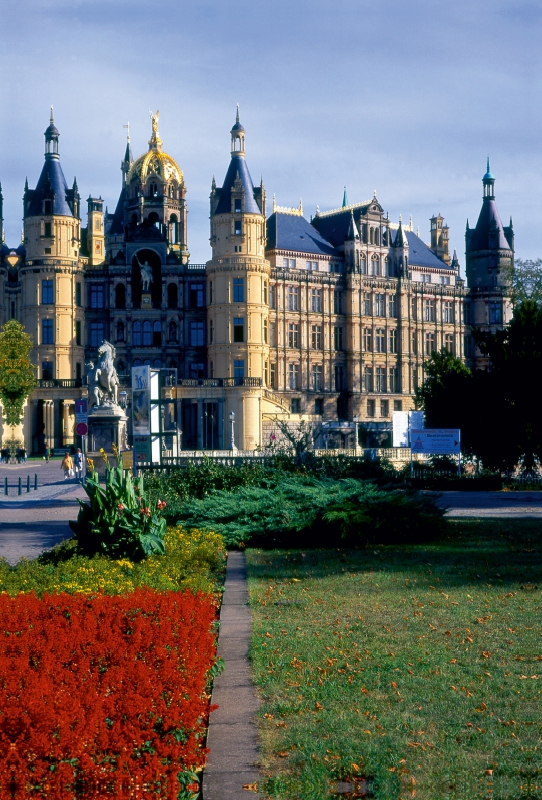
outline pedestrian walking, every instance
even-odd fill
[[[76,452],[73,459],[74,471],[76,479],[80,480],[82,479],[83,463],[83,457],[81,449],[77,448]]]
[[[61,468],[64,472],[64,479],[67,480],[73,477],[73,461],[68,451],[66,451],[61,463]]]
[[[50,458],[50,450],[49,446],[46,446],[45,449],[45,459],[47,463],[49,462]]]

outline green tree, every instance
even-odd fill
[[[6,423],[11,426],[17,425],[22,420],[24,402],[36,385],[36,372],[28,357],[33,345],[32,337],[23,331],[25,327],[13,318],[4,325],[0,334],[0,399],[3,406]]]
[[[512,290],[512,299],[514,304],[518,304],[527,299],[534,299],[539,303],[542,299],[542,259],[530,260],[525,260],[517,259],[511,267],[507,271]]]
[[[471,372],[460,359],[444,348],[438,352],[432,352],[428,360],[424,364],[425,379],[422,385],[416,390],[416,404],[425,411],[427,427],[436,428],[462,428],[464,421],[464,404],[457,401],[459,397],[464,397],[471,392],[472,377]]]

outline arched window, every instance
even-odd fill
[[[367,274],[367,263],[366,259],[364,255],[362,255],[361,258],[360,266],[360,270],[362,274]]]
[[[142,342],[141,327],[141,322],[135,321],[132,327],[132,340],[133,346],[141,346]],[[134,364],[135,366],[135,361]]]
[[[131,220],[131,224],[133,225],[137,225],[138,221],[138,218],[136,214],[132,214]]]
[[[159,321],[155,321],[153,325],[153,346],[157,346],[160,347],[162,343],[161,324]]]
[[[373,244],[374,244],[374,228],[371,227],[370,230],[370,243]]]
[[[125,338],[125,326],[123,322],[118,320],[116,330],[116,336],[117,342],[124,342]]]
[[[145,359],[143,363],[143,365],[147,366],[151,366],[151,362],[150,359]]]
[[[177,369],[178,366],[177,361],[173,360],[170,360],[169,364],[169,368],[172,369]]]
[[[155,359],[153,362],[153,367],[157,369],[160,369],[162,365],[162,363],[160,359]]]
[[[167,289],[167,298],[168,308],[172,309],[176,309],[178,306],[178,288],[176,283],[169,283]]]
[[[143,321],[143,346],[150,346],[152,343],[152,326],[150,321]]]
[[[132,363],[133,367],[137,367],[142,365],[142,363],[140,359],[134,359]]]
[[[378,256],[377,255],[373,255],[371,259],[371,274],[375,276],[379,276],[380,274],[380,260]]]
[[[155,212],[151,212],[148,217],[148,222],[158,227],[159,223],[159,217],[157,213]]]
[[[125,364],[122,360],[117,362],[117,371],[119,375],[121,375],[125,374],[126,369]]]
[[[380,244],[380,231],[377,227],[375,230],[375,244],[378,245]]]
[[[171,244],[178,244],[178,222],[176,214],[171,214],[169,222],[169,239]]]
[[[126,288],[124,284],[117,284],[115,287],[115,304],[116,308],[121,309],[126,309]]]
[[[158,186],[156,182],[151,182],[149,186],[149,193],[151,197],[157,197],[158,195]]]
[[[169,342],[177,342],[177,324],[173,321],[172,320],[169,324],[168,331],[168,338]]]

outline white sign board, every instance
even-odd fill
[[[396,448],[409,446],[409,439],[408,435],[409,429],[409,414],[405,411],[393,411],[393,442],[392,446]]]
[[[75,423],[88,423],[88,403],[87,399],[75,399]]]
[[[410,430],[415,429],[421,429],[425,427],[424,411],[409,411],[409,424]]]
[[[460,429],[411,429],[411,448],[413,453],[441,455],[460,454]]]

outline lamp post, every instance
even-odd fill
[[[237,449],[235,445],[234,432],[235,414],[232,410],[229,414],[230,426],[230,444],[229,449],[232,451],[236,451]]]
[[[126,409],[127,403],[127,392],[123,389],[119,394],[119,404],[122,409]]]
[[[358,427],[359,419],[358,415],[355,415],[353,418],[355,429],[355,444],[356,456],[359,452],[359,431]]]

